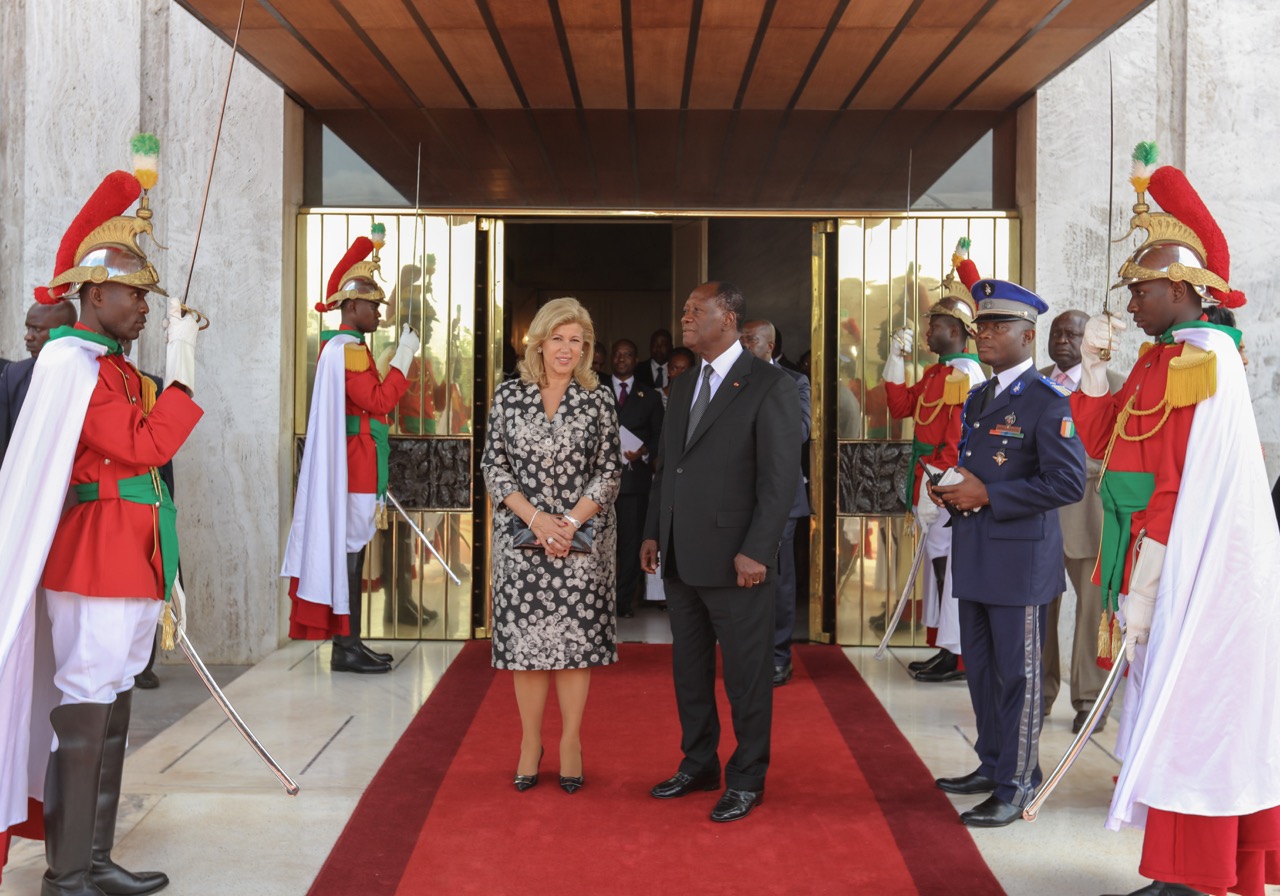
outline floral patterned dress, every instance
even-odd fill
[[[501,383],[495,395],[489,419],[482,468],[493,506],[492,567],[492,661],[494,668],[524,671],[586,668],[616,662],[615,628],[616,526],[613,506],[622,476],[616,409],[609,389],[588,390],[572,380],[553,418],[547,419],[538,387],[518,379]],[[593,551],[553,559],[544,551],[513,548],[512,525],[519,518],[501,502],[517,490],[545,513],[569,512],[583,495],[603,507],[592,519]]]

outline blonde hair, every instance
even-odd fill
[[[589,313],[577,300],[570,296],[552,300],[539,309],[528,331],[524,357],[518,366],[522,381],[540,386],[548,385],[541,350],[542,345],[557,328],[569,324],[578,324],[583,330],[583,342],[582,351],[573,372],[573,377],[584,388],[590,390],[597,388],[599,380],[591,366],[595,341],[595,332]]]

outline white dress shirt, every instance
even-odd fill
[[[1023,373],[1033,365],[1033,359],[1029,358],[1015,366],[998,373],[994,377],[997,381],[993,397],[999,395]]]
[[[1078,363],[1068,370],[1062,371],[1056,364],[1049,375],[1050,379],[1062,385],[1072,392],[1078,390],[1082,368],[1082,363]]]
[[[710,397],[713,399],[719,386],[724,380],[730,369],[744,350],[740,342],[735,340],[729,347],[711,362],[703,361],[698,371],[698,375],[691,405],[696,402],[698,393],[702,386],[703,370],[708,364],[713,370],[709,383],[711,391]]]

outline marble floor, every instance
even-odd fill
[[[328,854],[362,792],[404,729],[461,648],[462,642],[376,642],[397,657],[395,671],[383,676],[332,675],[328,668],[328,645],[290,643],[250,669],[226,668],[226,693],[262,742],[302,788],[298,796],[290,798],[210,700],[201,700],[185,668],[161,666],[162,687],[135,695],[135,717],[141,736],[127,759],[115,857],[128,868],[164,868],[174,880],[166,892],[178,896],[249,893],[259,896],[303,896]],[[1036,824],[1018,822],[1005,829],[972,832],[978,846],[1010,896],[1125,893],[1142,883],[1136,872],[1141,833],[1113,834],[1102,829],[1111,781],[1119,765],[1109,751],[1112,727],[1090,744]],[[920,685],[908,677],[906,662],[928,655],[926,650],[897,650],[878,663],[869,648],[845,650],[934,775],[962,774],[973,769],[971,713],[964,684]],[[0,889],[6,894],[36,894],[44,867],[41,844],[17,840]],[[1064,702],[1048,720],[1042,742],[1042,763],[1051,768],[1071,740],[1069,706]],[[620,627],[622,640],[669,641],[665,613],[648,607]],[[958,811],[976,802],[973,798],[954,798]],[[965,896],[962,880],[948,896]]]

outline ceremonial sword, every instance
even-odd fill
[[[1035,821],[1042,806],[1074,763],[1086,743],[1095,730],[1115,692],[1128,664],[1127,658],[1122,654],[1114,663],[1099,695],[1081,727],[1080,731],[1051,774],[1045,780],[1031,802],[1023,809],[1022,816],[1024,820],[1031,822]]]
[[[898,625],[915,583],[924,558],[926,541],[924,532],[917,519],[915,526],[919,541],[914,557],[908,580],[892,617],[887,624],[885,633],[874,655],[875,660],[883,660],[890,639]]]
[[[1114,172],[1115,150],[1114,123],[1114,86],[1112,62],[1110,51],[1108,57],[1110,126],[1109,145],[1108,208],[1104,235],[1107,245],[1106,269],[1104,273],[1104,311],[1108,324],[1108,339],[1107,346],[1099,350],[1099,357],[1103,362],[1110,361],[1112,353],[1112,314],[1109,308],[1110,285],[1112,258],[1112,241],[1110,237],[1110,229],[1112,225],[1114,194]]]
[[[429,539],[422,530],[414,521],[409,514],[389,490],[386,493],[386,497],[409,525],[413,531],[426,546],[455,584],[461,585],[460,579],[453,572],[435,548]]]

